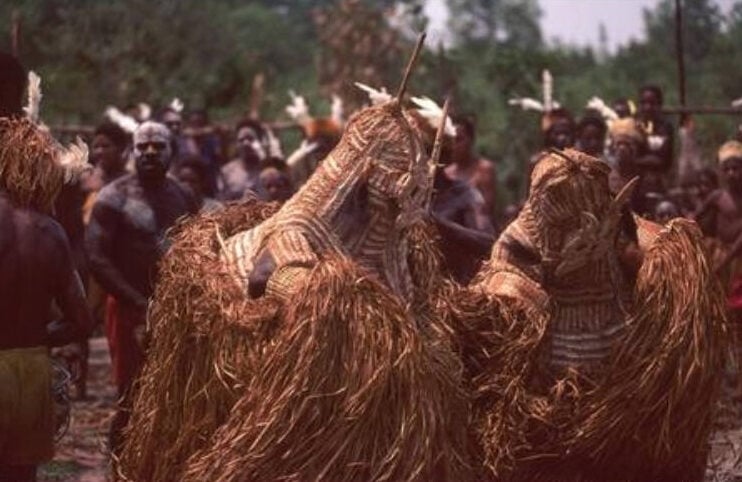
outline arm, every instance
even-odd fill
[[[740,233],[735,239],[731,246],[731,247],[718,265],[714,267],[715,273],[719,274],[719,273],[725,269],[727,265],[735,259],[742,251],[742,233]]]
[[[717,210],[717,202],[722,194],[721,190],[716,190],[709,195],[702,203],[696,211],[692,214],[691,218],[695,221],[708,212],[712,210]]]
[[[118,299],[143,310],[147,308],[147,298],[127,282],[110,258],[110,254],[113,250],[113,245],[117,237],[119,220],[119,214],[113,207],[99,200],[94,206],[86,236],[86,246],[89,257],[91,271],[95,278],[106,291]]]
[[[94,327],[93,319],[88,307],[82,283],[75,268],[69,243],[60,227],[55,234],[57,243],[60,261],[58,270],[55,274],[55,287],[54,298],[63,315],[63,323],[54,324],[54,328],[48,332],[48,338],[47,343],[51,346],[60,346],[88,336]]]
[[[447,220],[436,213],[431,213],[432,218],[437,226],[442,239],[447,243],[451,243],[460,246],[465,250],[474,253],[478,257],[487,257],[495,241],[494,236],[488,233],[477,231],[457,224]]]

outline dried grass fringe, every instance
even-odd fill
[[[723,291],[704,257],[700,232],[691,222],[676,221],[663,231],[648,252],[638,275],[633,313],[622,340],[617,345],[604,379],[590,381],[573,374],[553,384],[544,384],[536,372],[547,320],[512,301],[506,305],[481,293],[452,286],[441,310],[450,313],[447,321],[465,364],[474,402],[475,430],[488,478],[499,480],[626,480],[702,480],[712,419],[726,347],[726,325]]]
[[[55,161],[57,154],[57,143],[50,135],[26,118],[0,118],[0,189],[6,191],[13,201],[21,206],[35,208],[45,212],[50,212],[57,195],[63,186],[65,174],[64,168]]]
[[[421,303],[418,312],[406,310],[386,288],[345,259],[328,259],[319,264],[293,305],[280,307],[265,299],[249,302],[239,288],[228,281],[218,262],[217,225],[225,237],[265,219],[271,211],[254,202],[192,221],[177,230],[173,247],[163,264],[151,316],[153,343],[138,387],[122,459],[122,472],[132,481],[190,480],[355,480],[359,481],[468,480],[470,467],[467,438],[468,407],[461,386],[461,368],[446,342],[427,320],[431,315]],[[417,227],[411,233],[413,277],[435,284],[436,253],[427,250],[429,230]],[[425,298],[419,289],[417,299]]]

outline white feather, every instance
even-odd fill
[[[508,101],[508,104],[512,106],[518,106],[522,109],[526,111],[531,110],[540,112],[544,112],[545,110],[543,103],[535,99],[531,98],[513,98]]]
[[[116,124],[124,130],[129,133],[133,133],[137,128],[139,124],[134,118],[125,114],[116,108],[117,107],[110,106],[106,108],[104,116],[108,119]]]
[[[266,126],[265,130],[266,134],[265,138],[266,150],[269,156],[277,158],[283,158],[283,154],[281,145],[279,139],[275,135],[272,129]]]
[[[332,95],[331,112],[331,118],[339,125],[344,125],[344,107],[342,99],[338,95],[334,94]]]
[[[545,69],[542,73],[542,84],[543,106],[545,111],[548,112],[555,108],[553,98],[553,78],[549,71]]]
[[[319,147],[319,143],[313,142],[311,143],[305,139],[295,151],[290,155],[286,161],[286,163],[289,167],[293,167],[298,164],[309,154],[315,150]]]
[[[388,93],[385,87],[378,89],[373,88],[365,84],[359,82],[355,82],[354,85],[368,94],[371,105],[378,105],[390,101],[392,98],[391,94]]]
[[[27,104],[24,108],[27,117],[34,123],[38,123],[39,119],[41,99],[42,99],[41,82],[41,78],[34,71],[28,71],[28,91]]]
[[[138,109],[138,117],[141,122],[143,122],[150,119],[152,111],[151,107],[146,103],[139,103],[137,107]]]
[[[288,115],[296,122],[300,124],[304,124],[312,119],[309,113],[309,109],[304,97],[298,95],[293,91],[289,91],[289,94],[292,99],[292,103],[288,105],[285,109]]]
[[[178,113],[182,112],[184,108],[184,103],[177,97],[173,99],[169,105],[170,109]]]
[[[604,120],[608,121],[612,121],[618,119],[618,114],[611,108],[600,98],[594,95],[587,103],[587,108],[595,110],[600,113]]]
[[[742,108],[742,97],[731,102],[731,106],[734,108]]]
[[[74,143],[69,144],[66,148],[60,145],[60,151],[58,159],[58,163],[65,169],[65,183],[69,183],[76,179],[82,173],[92,167],[88,163],[89,151],[88,146],[78,136]]]
[[[422,117],[426,119],[432,128],[437,129],[443,119],[443,109],[433,100],[427,97],[412,97],[411,101],[418,107],[417,111]],[[452,137],[456,135],[455,127],[450,117],[446,115],[444,130],[445,134]]]

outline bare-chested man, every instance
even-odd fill
[[[475,150],[476,131],[474,123],[471,119],[464,117],[454,119],[456,133],[451,151],[451,163],[444,169],[449,179],[462,181],[471,187],[470,193],[475,197],[468,202],[474,217],[472,222],[454,221],[458,224],[474,229],[490,233],[494,233],[493,222],[496,199],[496,173],[494,163],[490,160],[479,156]],[[443,178],[439,177],[436,182],[444,182]]]
[[[667,172],[673,164],[674,126],[662,115],[663,99],[663,93],[660,87],[653,85],[645,85],[639,91],[639,109],[637,113],[637,119],[643,127],[647,137],[647,143],[646,148],[647,152],[656,155],[661,161],[659,168],[662,172]]]
[[[129,143],[129,136],[117,125],[110,123],[104,123],[96,127],[91,147],[91,160],[95,167],[89,174],[81,178],[82,189],[88,193],[99,191],[102,187],[122,176],[127,174],[125,153]]]
[[[735,141],[728,141],[719,148],[718,159],[720,168],[725,186],[712,193],[698,211],[695,217],[712,217],[715,221],[715,234],[719,241],[728,248],[726,255],[717,268],[721,269],[727,267],[737,259],[742,251],[742,143]],[[742,282],[738,283],[733,278],[732,285],[739,285],[740,297],[742,299]]]
[[[25,73],[17,60],[5,54],[0,54],[0,136],[0,193],[0,481],[35,481],[36,465],[52,457],[54,428],[50,362],[48,356],[48,346],[63,344],[88,333],[92,325],[79,276],[76,271],[69,243],[63,229],[49,214],[55,197],[61,187],[64,167],[58,164],[53,152],[51,138],[27,121],[20,121],[20,101],[25,83]],[[53,301],[63,314],[63,324],[70,328],[52,333],[47,332]],[[32,162],[34,166],[18,178],[18,165]]]
[[[109,295],[106,311],[106,329],[111,351],[115,384],[124,402],[112,423],[111,444],[114,450],[118,447],[120,432],[128,420],[127,394],[143,360],[141,342],[148,300],[153,290],[157,263],[167,248],[165,233],[183,215],[197,212],[198,208],[191,194],[176,181],[166,175],[171,157],[169,132],[164,125],[153,122],[145,122],[138,127],[134,134],[134,152],[136,172],[122,177],[102,189],[94,206],[86,237],[92,274]]]
[[[236,141],[239,156],[222,167],[219,182],[220,199],[227,201],[241,199],[247,191],[259,192],[260,188],[259,178],[261,169],[261,162],[266,156],[261,141],[263,134],[263,129],[258,122],[249,119],[240,122],[236,128]]]

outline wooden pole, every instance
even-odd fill
[[[259,72],[254,76],[251,88],[248,110],[248,117],[255,120],[260,119],[260,108],[264,95],[265,76],[263,72]]]
[[[19,9],[13,9],[11,17],[11,49],[13,57],[19,58],[20,54],[20,46],[21,24],[21,17]]]
[[[713,115],[723,115],[742,116],[742,108],[724,107],[700,106],[695,107],[693,106],[679,106],[675,107],[662,107],[662,113],[670,115],[685,115],[690,114]]]
[[[686,107],[686,81],[684,55],[683,23],[682,6],[682,0],[675,0],[675,27],[676,53],[678,76],[679,101],[681,108]]]

